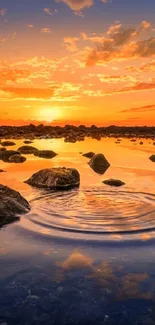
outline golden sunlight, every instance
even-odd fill
[[[51,122],[55,120],[63,118],[62,117],[62,112],[61,112],[59,107],[44,107],[40,108],[40,113],[39,111],[40,119],[40,120],[48,122]]]

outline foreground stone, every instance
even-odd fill
[[[122,186],[126,184],[120,180],[116,179],[107,179],[109,180],[104,180],[103,183],[107,185],[119,187],[120,186]]]
[[[17,217],[21,214],[26,213],[30,211],[30,206],[26,199],[22,196],[21,197],[20,193],[8,187],[1,184],[0,185],[0,226],[2,226],[2,225],[13,221],[17,219]]]
[[[34,154],[35,156],[43,158],[51,159],[55,157],[57,155],[54,151],[50,150],[37,150]]]
[[[27,180],[24,182],[32,186],[40,188],[44,188],[58,190],[65,190],[80,186],[80,176],[79,172],[75,169],[74,168],[70,168],[60,167],[61,168],[56,168],[44,169],[39,171],[34,174]]]
[[[17,145],[12,141],[3,141],[5,142],[1,142],[1,145],[5,147],[10,146],[12,146]]]
[[[19,155],[21,154],[17,151],[13,150],[3,150],[5,151],[0,151],[0,160],[2,160],[4,162],[9,162],[9,158],[14,155]]]
[[[96,154],[93,152],[89,152],[82,155],[85,157],[88,158],[92,159],[91,158]]]
[[[18,151],[22,154],[33,154],[37,152],[38,150],[38,149],[32,146],[22,146],[18,148]]]
[[[104,174],[107,169],[109,168],[110,164],[106,158],[103,154],[97,154],[93,156],[91,160],[90,160],[88,164],[89,164],[92,169],[97,173],[100,174]]]
[[[3,169],[0,169],[0,173],[5,172]]]
[[[153,162],[155,162],[155,155],[152,155],[148,158]]]
[[[14,155],[9,158],[9,162],[16,163],[22,163],[26,161],[26,158],[25,157],[21,155],[16,154]]]

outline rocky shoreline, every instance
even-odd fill
[[[155,141],[155,127],[146,127],[148,126],[140,127],[121,127],[112,125],[107,127],[98,127],[94,125],[90,127],[86,127],[85,125],[75,126],[71,125],[67,125],[63,127],[57,126],[49,126],[41,124],[37,126],[32,124],[25,126],[0,126],[0,139],[26,139],[30,140],[39,139],[64,138],[64,142],[70,142],[74,143],[77,141],[84,141],[85,137],[90,137],[100,141],[104,137],[112,137],[117,138],[118,143],[120,140],[120,138],[139,139],[143,138],[144,139],[151,139]]]

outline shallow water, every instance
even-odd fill
[[[100,141],[90,139],[74,144],[64,143],[63,139],[53,140],[37,140],[32,144],[39,149],[51,149],[57,152],[58,156],[51,160],[42,159],[29,155],[27,161],[23,164],[13,164],[1,163],[0,167],[7,172],[0,174],[2,184],[6,184],[19,191],[30,201],[32,209],[30,213],[21,217],[20,221],[4,227],[0,230],[0,280],[1,284],[0,299],[0,324],[92,324],[155,324],[155,239],[155,165],[148,158],[155,150],[151,140],[145,140],[142,147],[138,139],[136,144],[123,138],[121,144],[116,144],[114,139],[105,138]],[[58,166],[76,167],[79,171],[81,176],[81,188],[65,192],[51,192],[32,188],[23,182],[34,172],[42,168]],[[88,160],[79,153],[88,151],[100,152],[105,154],[111,165],[104,175],[98,175],[88,165]],[[102,183],[103,179],[112,178],[120,178],[126,185],[120,188],[112,188]],[[15,140],[17,148],[23,144],[22,140]]]

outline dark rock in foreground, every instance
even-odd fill
[[[19,215],[25,213],[29,212],[30,208],[30,206],[26,199],[22,196],[21,197],[20,193],[8,187],[1,184],[0,185],[0,226],[13,221],[16,220]]]
[[[18,151],[23,154],[33,154],[37,152],[39,150],[32,146],[20,146],[22,147],[18,148]]]
[[[74,168],[70,168],[60,167],[61,168],[56,168],[44,169],[39,171],[34,174],[27,180],[24,182],[32,186],[40,188],[44,188],[58,190],[65,190],[80,186],[80,176],[79,172],[75,169]]]
[[[3,150],[5,151],[0,151],[0,160],[4,161],[5,162],[9,162],[9,158],[14,155],[19,155],[21,154],[17,151],[13,150]]]
[[[3,141],[5,142],[1,142],[1,145],[5,147],[10,146],[12,146],[17,145],[12,141]]]
[[[0,173],[5,172],[3,169],[0,169]]]
[[[103,183],[107,185],[119,187],[120,186],[125,185],[125,183],[120,180],[116,179],[107,179],[109,180],[104,180]]]
[[[33,141],[27,140],[23,141],[24,144],[29,144],[33,143]]]
[[[97,173],[100,174],[104,174],[107,169],[109,168],[110,164],[103,154],[97,154],[93,156],[91,160],[90,160],[88,164],[89,164],[92,169]]]
[[[6,151],[6,148],[0,148],[0,152],[5,151]]]
[[[148,158],[153,162],[155,162],[155,155],[152,155]]]
[[[88,158],[92,159],[91,158],[96,154],[93,152],[89,152],[82,155],[85,157]]]
[[[16,154],[14,155],[9,158],[9,162],[16,163],[22,163],[26,161],[26,158],[25,157],[18,154]]]
[[[51,159],[57,155],[54,151],[50,150],[37,150],[34,154],[35,156],[43,158]]]

